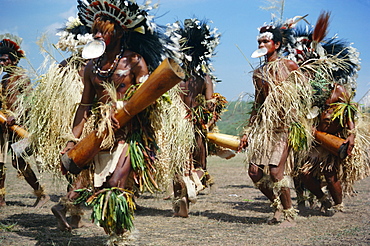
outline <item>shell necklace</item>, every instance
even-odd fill
[[[118,65],[118,64],[122,57],[123,55],[124,49],[123,46],[119,54],[116,55],[116,57],[108,70],[101,70],[100,65],[101,67],[101,61],[103,56],[100,56],[97,61],[93,60],[94,67],[93,68],[93,73],[97,74],[100,77],[104,78],[108,78],[112,76]]]

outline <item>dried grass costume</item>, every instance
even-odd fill
[[[357,104],[352,101],[356,85],[357,72],[360,68],[359,61],[359,54],[356,49],[346,42],[336,37],[330,38],[325,38],[330,14],[324,12],[319,18],[314,29],[306,27],[302,28],[293,28],[296,22],[293,18],[289,20],[285,23],[283,30],[285,34],[285,42],[283,51],[289,59],[296,61],[312,87],[312,109],[310,115],[314,127],[318,124],[321,113],[329,108],[334,110],[332,121],[339,120],[344,130],[335,134],[344,139],[348,136],[347,121],[351,120],[355,122],[355,129],[351,130],[351,133],[355,134],[355,143],[352,155],[342,160],[332,154],[327,150],[315,142],[307,155],[307,158],[303,158],[297,162],[297,169],[301,172],[312,172],[319,181],[324,170],[330,170],[335,169],[342,184],[344,194],[353,194],[353,183],[358,180],[365,178],[370,174],[369,169],[369,132],[365,122],[369,119],[357,109]],[[331,92],[337,83],[345,87],[350,96],[343,95],[340,102],[329,105],[325,105],[325,101],[331,96]]]
[[[201,21],[195,19],[187,19],[182,23],[178,21],[168,26],[167,32],[171,39],[175,40],[178,44],[182,53],[179,58],[186,73],[185,81],[192,79],[205,81],[205,76],[209,76],[213,82],[217,80],[212,74],[213,67],[209,60],[215,55],[214,50],[219,43],[220,35],[215,27],[212,31],[205,21]],[[225,98],[218,93],[214,93],[211,99],[207,101],[204,95],[200,94],[196,96],[195,101],[198,106],[191,108],[187,107],[187,114],[186,118],[193,124],[195,145],[193,150],[189,157],[189,164],[186,170],[183,170],[183,173],[188,173],[182,178],[187,179],[189,174],[196,183],[198,191],[204,188],[207,184],[206,178],[202,178],[202,184],[196,176],[194,168],[205,171],[204,177],[209,176],[206,169],[206,159],[208,155],[208,142],[206,137],[208,130],[206,126],[212,119],[215,123],[220,117],[220,115],[225,106],[226,102]],[[214,104],[214,110],[210,110],[208,104]],[[187,93],[185,90],[181,93]]]
[[[97,104],[92,111],[91,119],[85,125],[83,134],[88,134],[90,130],[97,129],[99,134],[107,130],[108,132],[100,147],[104,150],[95,157],[93,163],[95,174],[94,186],[101,189],[92,195],[90,189],[83,189],[81,196],[76,202],[85,202],[93,208],[92,218],[94,222],[102,226],[107,234],[120,234],[125,230],[130,230],[134,227],[132,220],[135,206],[132,200],[133,190],[136,186],[140,192],[147,191],[154,192],[168,185],[168,177],[183,164],[186,159],[183,150],[188,151],[192,142],[188,140],[188,126],[180,120],[182,109],[173,103],[178,99],[172,90],[164,95],[155,103],[137,115],[126,125],[114,133],[111,126],[110,115],[111,110],[120,107],[120,101],[116,100],[116,88],[107,82],[104,89],[108,91],[112,100],[112,104]],[[116,21],[125,31],[122,42],[125,48],[143,56],[151,73],[165,57],[173,55],[172,43],[151,20],[153,16],[148,16],[148,11],[152,8],[148,3],[144,6],[140,6],[132,1],[100,0],[96,1],[78,1],[79,16],[82,22],[90,27],[97,16],[108,16]],[[116,187],[106,188],[101,187],[107,178],[114,170],[118,160],[122,153],[129,159],[133,170],[125,190]],[[124,96],[123,101],[128,100],[141,84],[137,84],[130,87]],[[104,208],[99,205],[106,200]]]
[[[63,28],[57,34],[60,38],[55,46],[51,46],[45,36],[41,37],[37,42],[44,57],[44,62],[38,70],[39,75],[29,87],[31,92],[18,103],[22,109],[21,113],[25,119],[25,124],[30,134],[29,140],[30,146],[34,151],[34,156],[38,161],[38,165],[40,172],[48,172],[52,174],[55,181],[59,181],[62,176],[61,169],[60,152],[65,146],[68,141],[75,139],[72,133],[71,128],[76,110],[81,97],[83,88],[82,77],[82,71],[87,61],[81,57],[82,47],[88,42],[93,40],[92,35],[86,26],[82,24],[78,18],[70,17]],[[59,63],[53,56],[54,48],[58,48],[58,52],[63,51],[69,52],[69,57]],[[74,175],[66,175],[71,186],[74,179]]]
[[[4,183],[5,179],[5,164],[7,160],[8,150],[9,145],[11,145],[12,161],[16,162],[14,167],[18,170],[19,175],[25,177],[27,181],[34,188],[34,192],[38,199],[35,204],[36,206],[41,198],[46,196],[44,189],[38,182],[36,177],[29,164],[32,160],[28,155],[33,153],[28,146],[29,139],[20,140],[28,134],[25,130],[24,136],[18,136],[14,131],[10,131],[8,127],[0,127],[0,185],[0,197],[5,197],[5,191]],[[5,70],[8,73],[2,78],[0,92],[0,111],[4,116],[5,122],[7,117],[12,116],[17,119],[16,124],[22,126],[25,122],[25,117],[21,112],[25,111],[23,103],[25,97],[29,96],[31,88],[29,87],[30,81],[30,74],[24,69],[15,65],[8,65],[10,66],[0,68],[0,74]],[[17,64],[21,58],[25,58],[25,52],[19,48],[23,39],[8,33],[0,36],[0,50],[2,54],[8,54],[9,58]],[[9,102],[6,100],[10,100],[12,104],[11,107],[16,110],[12,112],[8,106]],[[20,166],[24,164],[19,164],[18,159],[20,156],[23,160],[25,167]],[[22,153],[25,149],[26,151]]]
[[[245,130],[248,135],[248,147],[246,153],[246,163],[265,166],[264,171],[268,173],[268,165],[278,165],[284,149],[288,147],[288,153],[285,165],[284,178],[274,184],[269,175],[265,174],[263,178],[255,184],[257,188],[264,187],[272,188],[276,198],[272,205],[276,210],[280,205],[279,195],[281,188],[285,187],[292,188],[292,181],[290,177],[293,175],[294,167],[294,157],[293,152],[304,152],[306,148],[310,145],[312,137],[310,133],[310,124],[306,116],[311,106],[311,89],[305,78],[300,70],[296,70],[289,73],[282,67],[283,61],[280,59],[265,64],[259,68],[261,72],[257,73],[258,79],[263,80],[263,83],[268,83],[268,93],[262,105],[255,105],[257,112],[251,126]],[[284,211],[286,217],[294,217],[295,211]],[[284,78],[286,74],[290,75],[284,80],[279,80],[276,78]]]

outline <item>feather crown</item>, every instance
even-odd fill
[[[346,60],[346,66],[341,68],[337,67],[333,69],[333,76],[341,83],[347,83],[349,78],[355,75],[360,68],[360,60],[358,51],[349,43],[342,39],[339,39],[336,35],[330,38],[327,38],[330,16],[330,12],[323,11],[318,18],[315,26],[308,25],[308,26],[298,28],[294,28],[288,25],[287,22],[282,25],[284,41],[283,48],[286,58],[293,60],[299,64],[304,62],[312,58],[317,59],[325,59],[329,56],[335,57]]]
[[[25,53],[22,49],[21,51],[20,45],[23,39],[15,35],[9,34],[11,33],[7,33],[3,35],[0,35],[0,52],[3,53],[8,53],[15,58],[16,61],[20,61],[18,60],[25,57]]]
[[[215,55],[215,49],[220,42],[220,38],[221,34],[217,32],[217,28],[211,29],[206,21],[201,21],[195,18],[191,19],[185,19],[183,24],[179,20],[170,26],[168,24],[168,28],[172,28],[169,35],[173,37],[177,37],[181,50],[183,54],[182,60],[184,64],[187,68],[187,70],[195,70],[196,73],[200,75],[203,73],[210,73],[210,70],[214,70],[213,69],[210,62],[212,57]]]
[[[134,1],[128,0],[123,1],[119,0],[78,0],[78,5],[77,7],[79,11],[78,15],[82,23],[90,27],[93,25],[95,19],[101,16],[106,16],[111,18],[115,20],[124,30],[136,31],[142,33],[146,31],[145,29],[152,29],[152,23],[150,21],[152,17],[148,15],[148,11],[152,9],[157,7],[157,5],[151,6],[149,2],[142,6],[137,5]]]

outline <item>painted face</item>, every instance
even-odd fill
[[[279,47],[280,43],[275,44],[275,42],[267,37],[260,37],[262,38],[258,39],[259,48],[266,48],[267,50],[267,55],[270,55],[274,53]]]
[[[10,65],[14,65],[10,58],[8,54],[2,54],[0,57],[0,65],[1,67],[5,67]]]
[[[94,33],[94,39],[96,39],[104,41],[107,47],[111,42],[111,40],[113,35],[109,33],[103,33],[99,30],[98,29],[96,33]]]

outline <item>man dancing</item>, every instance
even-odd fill
[[[280,226],[295,226],[294,219],[297,211],[293,208],[290,193],[290,181],[287,170],[293,165],[292,148],[288,141],[289,133],[289,126],[296,121],[297,116],[299,109],[294,107],[294,101],[298,100],[300,92],[298,92],[293,82],[288,79],[292,72],[298,68],[297,64],[290,60],[279,58],[278,52],[282,45],[282,36],[279,28],[272,26],[265,26],[260,29],[260,33],[257,39],[259,46],[258,52],[265,57],[263,65],[255,70],[253,76],[253,80],[255,88],[255,99],[248,126],[248,132],[242,137],[240,149],[248,146],[247,157],[247,161],[249,164],[249,175],[256,186],[272,203],[275,210],[274,217],[267,223],[274,224],[279,222],[282,211],[285,219]],[[269,171],[269,175],[264,173]]]
[[[215,124],[219,118],[224,106],[218,107],[224,99],[221,95],[214,93],[214,82],[216,79],[212,74],[211,58],[215,53],[215,49],[219,43],[220,34],[215,31],[218,29],[211,30],[206,21],[201,21],[195,18],[193,19],[185,19],[184,23],[177,22],[172,25],[171,35],[175,38],[179,38],[179,44],[183,53],[181,58],[182,66],[186,73],[186,79],[180,83],[181,92],[180,96],[186,107],[188,114],[187,118],[193,123],[194,127],[195,144],[194,149],[190,155],[190,159],[188,165],[183,172],[183,177],[177,176],[174,181],[174,204],[175,216],[188,217],[189,205],[189,201],[196,202],[195,194],[188,194],[194,180],[197,192],[211,186],[214,182],[207,170],[207,158],[208,154],[207,133]]]
[[[292,39],[298,41],[292,47],[296,50],[295,54],[300,54],[300,60],[304,63],[301,67],[313,88],[312,102],[317,113],[312,115],[314,132],[317,139],[307,155],[299,164],[297,177],[311,193],[315,195],[321,204],[321,208],[326,215],[332,215],[336,212],[344,210],[343,199],[343,193],[353,193],[352,183],[369,175],[368,156],[368,132],[361,123],[365,120],[363,115],[357,114],[358,110],[357,104],[352,101],[354,94],[356,74],[359,67],[359,53],[346,42],[336,37],[327,39],[326,35],[329,24],[330,12],[322,12],[314,29],[296,36]],[[341,142],[343,150],[333,151],[334,138]],[[323,184],[322,180],[326,180],[326,186],[332,198],[334,205],[322,189]],[[298,198],[303,197],[301,192],[297,192]],[[302,199],[300,204],[304,205],[304,200]],[[311,37],[304,39],[300,37]]]
[[[108,136],[104,141],[101,152],[94,159],[94,189],[96,193],[87,200],[95,204],[98,199],[106,199],[117,205],[112,205],[114,209],[110,214],[100,217],[96,214],[104,211],[93,210],[94,221],[100,224],[108,234],[122,235],[125,231],[131,229],[134,206],[132,202],[132,191],[134,180],[142,191],[144,185],[149,189],[156,185],[152,176],[155,171],[153,165],[156,149],[155,139],[153,135],[153,130],[148,122],[148,112],[144,112],[131,120],[126,126],[120,127],[118,120],[114,115],[117,108],[124,108],[124,101],[128,100],[141,83],[145,81],[147,75],[157,67],[165,54],[165,50],[157,32],[151,28],[151,24],[147,18],[147,12],[131,1],[99,0],[95,1],[78,1],[79,17],[84,24],[91,27],[94,38],[99,48],[103,48],[103,52],[95,57],[88,53],[90,60],[85,68],[83,80],[84,86],[81,101],[76,113],[72,131],[75,138],[68,142],[62,154],[72,149],[78,140],[87,133],[88,129],[95,128],[108,132]],[[58,220],[58,227],[62,230],[72,230],[71,226],[66,219],[66,213],[69,207],[81,196],[81,191],[74,191],[78,189],[84,189],[88,192],[83,181],[77,178],[74,189],[58,204],[53,207],[52,211]],[[112,220],[114,215],[118,220]]]
[[[20,50],[20,43],[21,39],[11,34],[7,34],[0,40],[0,62],[1,70],[6,72],[1,81],[1,112],[7,117],[6,124],[1,125],[0,132],[1,130],[0,139],[1,146],[0,153],[0,206],[5,206],[5,166],[8,149],[8,144],[13,142],[17,138],[13,132],[8,128],[16,124],[16,116],[14,112],[16,111],[16,103],[17,97],[21,94],[23,89],[30,84],[29,78],[25,75],[25,71],[21,68],[17,66],[20,59],[25,57],[24,51]],[[22,156],[22,154],[18,156],[14,153],[12,155],[12,164],[25,179],[29,185],[33,188],[37,199],[34,205],[37,208],[41,207],[50,199],[48,195],[46,195],[35,174],[30,166]]]

